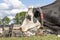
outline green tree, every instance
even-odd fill
[[[3,24],[9,24],[10,20],[6,15],[2,20]]]
[[[22,24],[23,21],[25,17],[26,12],[19,12],[21,13],[17,13],[14,19],[17,25],[18,24]]]

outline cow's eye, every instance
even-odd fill
[[[31,21],[31,16],[29,15],[27,15],[26,18]]]

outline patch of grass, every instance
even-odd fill
[[[55,35],[50,35],[50,34],[46,36],[36,36],[24,37],[14,37],[4,38],[0,38],[0,40],[60,40],[60,38]]]

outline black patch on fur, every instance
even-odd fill
[[[38,12],[37,10],[34,14],[34,15],[36,18],[40,16],[39,10]]]
[[[31,17],[32,16],[28,15],[25,17],[31,21]]]
[[[41,19],[40,14],[41,14],[38,8],[34,8],[33,11],[34,16],[37,20],[38,19],[39,22],[41,22]]]
[[[35,8],[34,7],[33,12],[35,18],[40,17],[40,13],[39,8]]]

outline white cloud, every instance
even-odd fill
[[[20,10],[18,9],[12,9],[11,12],[12,13],[17,14],[15,13],[20,12]]]
[[[14,8],[21,8],[25,6],[26,5],[22,4],[22,2],[18,0],[5,0],[3,1]]]
[[[16,13],[23,11],[27,11],[27,8],[23,9],[13,9],[12,8],[11,13],[17,14]]]
[[[2,13],[0,13],[0,18],[2,15]]]
[[[27,9],[25,5],[19,0],[2,0],[5,2],[1,3],[0,4],[0,14],[1,14],[0,18],[5,17],[3,16],[7,16],[12,19],[15,15],[17,13],[23,11],[27,11]]]
[[[11,21],[14,17],[15,16],[8,16],[9,19],[10,17]]]
[[[5,3],[0,3],[0,10],[7,9],[9,8],[7,4]]]

